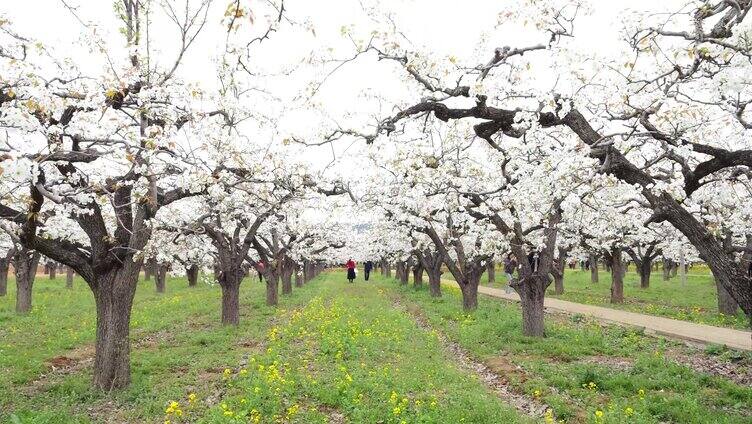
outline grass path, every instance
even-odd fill
[[[378,283],[380,289],[398,294],[409,308],[420,311],[430,325],[449,339],[457,343],[474,358],[506,378],[512,389],[550,406],[556,418],[569,422],[608,423],[658,423],[663,422],[692,423],[748,423],[752,421],[752,382],[749,378],[752,365],[752,354],[735,351],[707,352],[690,348],[678,342],[645,335],[639,330],[604,324],[583,316],[546,315],[547,338],[541,339],[522,337],[519,305],[484,297],[480,297],[478,310],[469,314],[462,310],[459,289],[445,286],[443,298],[430,298],[426,287],[418,289],[391,281]]]
[[[92,296],[79,280],[72,291],[65,290],[63,280],[40,279],[35,287],[35,308],[29,316],[19,317],[12,313],[14,294],[0,299],[0,422],[44,423],[133,422],[293,422],[304,423],[347,422],[420,423],[451,422],[484,423],[529,421],[510,406],[502,402],[475,377],[460,370],[443,350],[436,335],[417,327],[409,314],[393,307],[392,298],[370,285],[349,285],[330,273],[282,298],[278,309],[263,306],[264,287],[250,279],[241,286],[241,326],[232,329],[219,326],[219,288],[205,285],[190,290],[183,279],[169,279],[167,294],[157,295],[151,282],[139,284],[132,321],[132,387],[122,392],[109,395],[89,390],[94,321]]]

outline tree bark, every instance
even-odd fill
[[[663,267],[663,281],[669,281],[672,276],[673,262],[671,259],[664,258],[662,263]]]
[[[564,274],[563,270],[557,270],[551,274],[554,276],[554,295],[562,295],[564,292]]]
[[[199,270],[199,269],[198,265],[193,264],[186,268],[186,275],[188,282],[188,286],[191,287],[196,287],[198,282]]]
[[[735,300],[718,280],[714,278],[717,290],[717,297],[718,309],[719,313],[726,315],[735,316],[737,313],[738,308],[738,304]]]
[[[274,271],[270,271],[265,274],[266,280],[266,304],[269,306],[277,306],[279,299],[278,293],[279,277],[278,273]]]
[[[591,279],[591,283],[598,283],[599,281],[598,258],[598,256],[592,253],[589,257],[590,265]]]
[[[57,264],[53,263],[50,263],[49,266],[49,278],[50,280],[54,280],[56,278]]]
[[[558,250],[558,258],[553,264],[552,270],[552,274],[554,278],[554,287],[555,285],[554,294],[556,295],[560,295],[564,293],[564,278],[566,267],[566,262],[568,253],[567,249],[561,248],[561,246]]]
[[[407,285],[409,281],[409,268],[406,262],[405,261],[401,261],[397,263],[397,268],[398,272],[397,272],[400,283],[400,285]]]
[[[154,267],[155,267],[151,259],[149,259],[149,260],[145,262],[143,266],[144,270],[144,280],[146,281],[150,281],[154,272]]]
[[[20,314],[26,314],[31,310],[32,304],[32,290],[40,255],[39,253],[28,249],[24,247],[19,247],[14,256],[14,267],[16,279],[16,312]]]
[[[9,269],[9,260],[0,257],[0,297],[7,295],[7,284]]]
[[[123,388],[130,384],[130,353],[129,326],[132,306],[138,280],[141,264],[129,261],[121,268],[111,270],[97,276],[95,282],[91,285],[94,293],[97,315],[96,349],[93,374],[93,387],[106,391]]]
[[[460,285],[462,295],[463,307],[464,311],[472,311],[477,309],[478,303],[478,295],[479,277],[472,279],[472,278]]]
[[[493,260],[489,260],[487,264],[487,268],[488,280],[489,285],[493,285],[496,283],[495,272],[495,263]]]
[[[156,266],[155,273],[155,277],[156,293],[165,293],[166,289],[166,276],[168,265],[166,264],[160,264]]]
[[[66,288],[71,289],[73,288],[73,281],[75,273],[75,272],[72,267],[67,266],[66,269]]]
[[[240,282],[233,282],[221,286],[222,298],[221,321],[222,325],[239,325],[239,292]]]
[[[294,274],[295,286],[298,287],[302,287],[303,285],[303,279],[300,270],[300,265],[296,263],[294,269]]]
[[[392,273],[391,272],[391,264],[387,261],[385,261],[385,268],[384,266],[385,271],[385,275],[387,278],[391,278]]]
[[[290,295],[292,292],[292,269],[286,264],[282,266],[281,276],[282,288],[282,295]]]
[[[538,275],[534,274],[515,283],[513,287],[520,296],[520,303],[522,311],[522,332],[524,336],[533,337],[545,337],[544,306],[545,291],[548,284],[548,276]]]
[[[649,288],[652,269],[652,260],[648,258],[642,260],[638,263],[636,263],[637,269],[639,273],[640,277],[640,286],[643,290]]]
[[[312,278],[311,264],[308,260],[304,260],[303,265],[303,280],[304,284],[308,283]]]
[[[428,275],[429,283],[429,292],[432,297],[442,297],[441,288],[441,269],[435,269],[427,268],[426,271]]]
[[[413,279],[414,287],[422,287],[423,283],[423,277],[424,269],[420,262],[418,262],[414,265],[412,270],[413,274]]]
[[[612,283],[611,288],[611,303],[624,303],[624,290],[623,286],[624,272],[624,265],[622,259],[622,248],[612,248],[610,256],[610,262],[612,271],[611,274]]]

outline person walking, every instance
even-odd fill
[[[256,269],[258,274],[259,282],[262,282],[263,280],[263,273],[265,269],[265,265],[263,261],[259,261],[257,264]]]
[[[511,284],[513,280],[514,276],[514,271],[517,267],[517,263],[513,254],[509,253],[505,258],[503,263],[504,271],[505,275],[507,279],[507,285],[504,291],[508,294],[510,294],[512,290]]]
[[[367,281],[369,280],[369,276],[371,271],[373,268],[373,262],[369,260],[365,262],[364,267],[364,280]]]
[[[356,266],[355,262],[350,258],[347,262],[346,264],[347,272],[347,278],[350,283],[353,283],[356,276],[355,268]]]

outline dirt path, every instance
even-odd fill
[[[546,297],[544,304],[546,308],[557,311],[575,314],[580,314],[605,321],[636,326],[644,329],[648,334],[652,333],[668,337],[681,339],[704,344],[718,344],[741,350],[752,351],[752,332],[712,326],[625,311],[603,307],[588,305]],[[481,286],[478,292],[492,297],[519,302],[519,296],[515,293],[507,294],[504,290]],[[451,280],[442,280],[443,284],[457,287],[455,282]]]

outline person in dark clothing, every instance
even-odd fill
[[[371,271],[373,268],[373,262],[369,260],[370,261],[366,261],[364,265],[364,280],[367,281],[369,280],[369,276]]]
[[[354,261],[351,259],[349,259],[346,264],[347,272],[347,278],[350,283],[353,283],[356,276],[355,269],[356,265]]]

